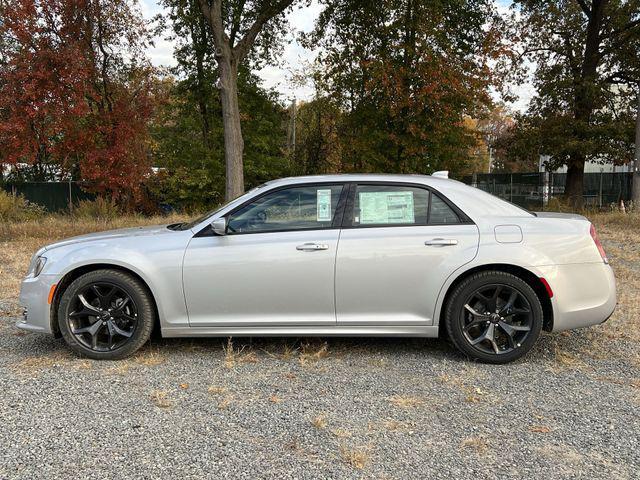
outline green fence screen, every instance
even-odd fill
[[[7,192],[24,196],[30,202],[42,205],[47,211],[54,212],[58,212],[69,209],[69,204],[76,204],[82,200],[91,200],[95,198],[95,195],[87,192],[83,189],[80,182],[14,182],[0,185]]]

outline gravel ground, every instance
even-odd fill
[[[7,317],[0,324],[0,442],[3,448],[0,470],[1,478],[172,478],[178,474],[184,478],[517,478],[636,478],[640,466],[639,367],[619,360],[559,361],[556,349],[587,340],[582,332],[544,336],[535,352],[523,361],[500,367],[470,363],[458,357],[445,343],[435,340],[395,339],[339,339],[296,341],[291,339],[237,340],[231,350],[219,339],[154,341],[136,358],[123,362],[99,362],[74,358],[57,339],[16,331]]]
[[[559,334],[544,334],[533,352],[523,360],[504,366],[479,365],[462,359],[445,342],[428,339],[235,339],[231,346],[224,339],[154,340],[134,358],[118,362],[98,362],[74,357],[60,340],[15,329],[15,317],[0,317],[0,479],[9,478],[314,478],[454,478],[458,479],[521,478],[640,478],[640,349],[638,324],[640,277],[640,247],[617,246],[610,240],[607,247],[619,280],[619,308],[610,322],[598,327]],[[17,311],[16,295],[0,293],[0,311]]]

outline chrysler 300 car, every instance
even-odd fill
[[[529,212],[482,191],[438,175],[431,176],[395,175],[334,175],[280,179],[260,186],[215,211],[189,223],[111,231],[75,237],[43,247],[34,256],[20,292],[25,315],[17,327],[62,337],[74,351],[95,359],[117,359],[132,354],[146,342],[155,327],[165,337],[226,336],[402,336],[435,337],[442,333],[469,358],[500,364],[519,358],[531,349],[542,330],[557,331],[599,324],[610,316],[616,304],[614,277],[593,225],[580,215]]]

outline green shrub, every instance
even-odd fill
[[[0,190],[0,220],[3,222],[7,222],[11,221],[16,222],[32,220],[42,217],[46,212],[45,208],[41,205],[30,202],[20,195],[9,194],[3,190]]]
[[[169,206],[177,211],[192,214],[210,210],[220,204],[224,199],[224,182],[220,183],[220,178],[207,169],[191,168],[178,168],[170,172],[161,172],[153,176],[148,180],[146,185],[151,197],[156,203]]]
[[[73,216],[80,219],[95,219],[105,221],[111,221],[122,215],[121,209],[113,199],[107,199],[103,197],[98,197],[94,200],[87,200],[81,201],[73,208]]]

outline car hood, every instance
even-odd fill
[[[78,236],[68,238],[58,242],[47,245],[43,247],[43,251],[47,251],[56,248],[74,244],[95,241],[101,241],[131,237],[154,235],[170,234],[174,232],[168,229],[166,225],[155,225],[157,226],[138,227],[121,229],[99,232]]]

